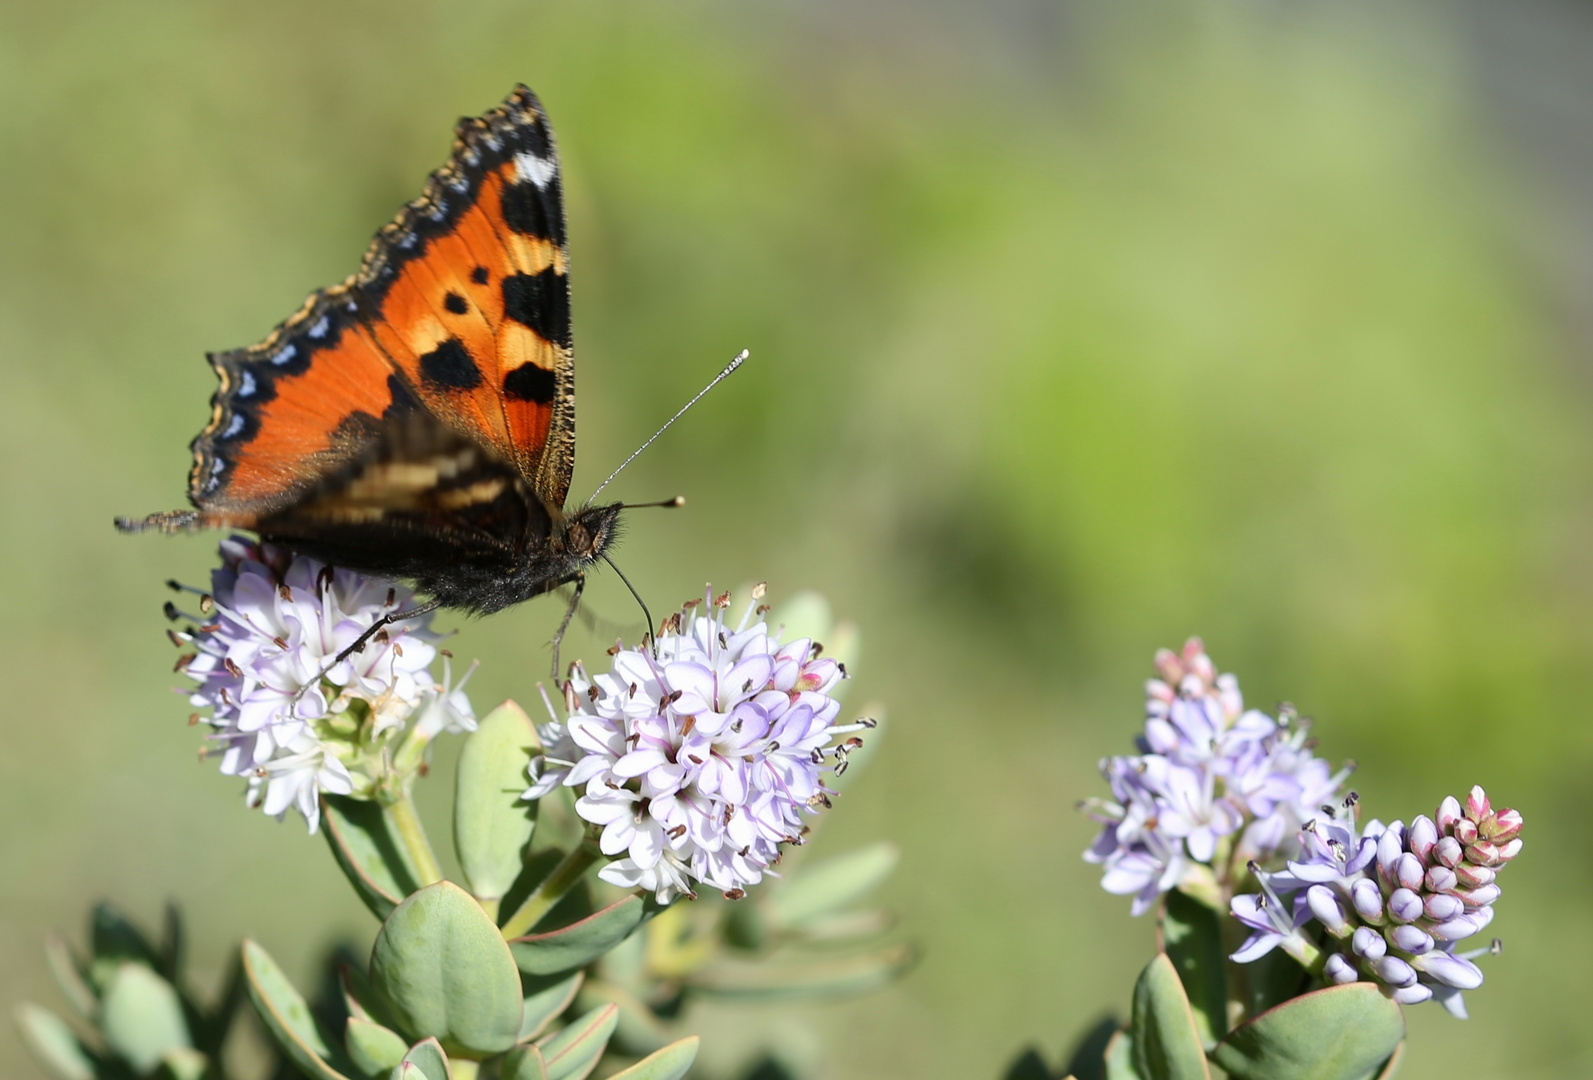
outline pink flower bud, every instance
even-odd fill
[[[1480,825],[1483,836],[1497,843],[1505,842],[1518,836],[1524,822],[1519,812],[1513,809],[1505,809],[1497,813]]]
[[[1497,856],[1499,863],[1507,862],[1514,859],[1520,852],[1522,848],[1522,841],[1519,837],[1512,840],[1500,847]]]
[[[1446,893],[1457,887],[1458,881],[1458,872],[1442,866],[1436,866],[1429,869],[1426,874],[1424,883],[1426,891],[1434,893]]]
[[[1434,856],[1441,865],[1452,869],[1463,861],[1466,853],[1460,842],[1452,836],[1445,836],[1435,845]]]
[[[1496,883],[1482,886],[1473,890],[1457,890],[1454,896],[1472,907],[1484,907],[1493,903],[1497,900],[1501,892],[1500,888]]]
[[[1414,819],[1410,828],[1409,843],[1410,850],[1424,861],[1429,861],[1431,850],[1439,838],[1437,826],[1430,818],[1423,815]]]
[[[1476,865],[1469,862],[1464,862],[1455,868],[1453,872],[1457,879],[1458,886],[1464,888],[1476,888],[1480,886],[1492,884],[1497,874],[1497,870]]]
[[[1462,819],[1462,814],[1459,802],[1452,796],[1447,796],[1442,802],[1436,813],[1436,823],[1440,832],[1447,835],[1451,832],[1456,821]]]
[[[1479,831],[1477,825],[1465,817],[1455,822],[1452,834],[1461,844],[1471,844],[1479,838]]]
[[[1392,879],[1396,865],[1401,856],[1405,853],[1403,849],[1402,836],[1391,827],[1379,837],[1376,857],[1379,867]]]
[[[1487,841],[1478,840],[1467,846],[1465,853],[1466,860],[1475,864],[1483,866],[1496,866],[1500,864],[1500,849],[1495,845]]]
[[[1457,917],[1465,912],[1467,906],[1460,898],[1446,894],[1437,894],[1426,897],[1423,906],[1424,914],[1435,922],[1442,923]]]
[[[1424,868],[1420,859],[1409,853],[1403,853],[1393,866],[1393,874],[1399,885],[1407,889],[1414,890],[1420,889],[1423,883],[1424,876]]]
[[[1465,806],[1465,816],[1474,823],[1481,823],[1491,812],[1491,806],[1482,786],[1474,786],[1468,795]]]

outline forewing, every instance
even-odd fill
[[[260,345],[210,356],[220,378],[209,423],[195,440],[189,496],[209,523],[249,524],[281,513],[370,455],[372,433],[419,410],[514,470],[550,513],[558,513],[567,494],[574,453],[574,383],[561,177],[551,129],[534,94],[521,86],[497,110],[460,122],[452,156],[429,180],[425,192],[376,236],[359,272],[340,285],[318,291]]]

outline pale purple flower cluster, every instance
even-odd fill
[[[395,622],[373,637],[361,651],[340,662],[335,658],[383,615],[413,606],[410,592],[391,583],[322,564],[279,547],[233,536],[220,544],[222,565],[213,572],[210,592],[198,592],[199,613],[187,615],[194,625],[173,637],[195,650],[179,661],[179,668],[199,684],[189,696],[192,706],[209,709],[223,774],[247,777],[247,802],[280,819],[290,807],[299,809],[313,833],[318,825],[320,793],[356,794],[360,779],[347,766],[354,747],[398,728],[419,708],[425,721],[439,728],[474,728],[474,716],[461,690],[437,686],[428,670],[438,652],[426,617]],[[170,618],[184,618],[174,605],[167,605]]]
[[[1348,771],[1336,774],[1310,751],[1306,728],[1286,709],[1278,720],[1245,708],[1236,678],[1218,673],[1199,638],[1191,638],[1179,653],[1159,650],[1155,662],[1160,677],[1147,682],[1147,716],[1138,755],[1105,758],[1099,766],[1111,789],[1113,799],[1089,799],[1080,807],[1103,827],[1085,860],[1103,865],[1102,887],[1115,894],[1132,894],[1134,915],[1147,911],[1162,893],[1180,885],[1198,888],[1224,869],[1291,847],[1296,832],[1322,802],[1335,797]]]
[[[733,629],[724,620],[730,594],[712,597],[704,604],[694,601],[668,619],[652,648],[616,650],[610,672],[590,676],[577,664],[564,687],[567,716],[540,727],[545,753],[532,760],[526,799],[537,799],[561,785],[583,790],[575,805],[580,817],[600,828],[599,848],[614,859],[599,874],[613,884],[652,891],[665,903],[700,882],[737,899],[779,861],[781,843],[803,843],[803,816],[828,806],[833,792],[824,785],[824,772],[845,770],[846,755],[861,742],[854,737],[832,748],[833,741],[870,724],[835,725],[840,706],[830,692],[846,674],[837,662],[821,656],[821,645],[804,638],[783,644],[751,606]]]
[[[1522,818],[1515,810],[1494,811],[1481,787],[1473,788],[1463,808],[1454,797],[1445,798],[1434,819],[1419,815],[1408,828],[1398,820],[1385,827],[1374,819],[1357,836],[1354,826],[1356,802],[1353,794],[1337,813],[1329,806],[1300,832],[1301,854],[1281,872],[1270,873],[1251,867],[1263,891],[1234,897],[1230,910],[1253,932],[1232,959],[1248,963],[1278,947],[1307,962],[1315,948],[1306,932],[1311,921],[1325,930],[1330,950],[1321,961],[1321,975],[1335,983],[1375,980],[1394,1001],[1409,1004],[1436,998],[1455,1016],[1466,1016],[1461,992],[1480,986],[1484,976],[1472,958],[1497,949],[1499,943],[1461,954],[1455,946],[1490,925],[1499,893],[1497,871],[1520,853]]]

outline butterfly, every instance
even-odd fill
[[[586,572],[616,541],[622,503],[565,508],[575,455],[575,406],[567,243],[560,165],[551,127],[537,97],[522,84],[497,109],[459,122],[450,160],[430,177],[424,192],[374,237],[357,274],[310,295],[301,308],[258,345],[209,355],[219,378],[208,423],[194,440],[187,495],[195,508],[115,521],[123,532],[242,527],[324,562],[386,578],[409,580],[432,599],[398,618],[444,607],[485,615],[574,582],[577,603]]]

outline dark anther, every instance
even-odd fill
[[[607,649],[606,651],[609,656],[615,656],[621,649],[621,645],[617,644]]]
[[[238,665],[229,657],[224,659],[224,667],[233,677],[242,677],[242,672]]]
[[[197,658],[197,654],[189,653],[179,657],[173,668],[174,672],[179,672],[184,670]]]
[[[185,639],[174,630],[168,627],[167,633],[169,639],[174,646],[181,648],[186,644]]]
[[[761,616],[767,614],[771,609],[770,605],[766,604],[761,604],[756,607],[756,613]]]
[[[834,768],[834,772],[837,777],[844,775],[850,764],[849,760],[842,759]]]
[[[182,585],[174,579],[167,579],[165,583],[167,587],[173,591],[182,591]]]
[[[279,636],[273,638],[273,643],[279,648],[283,650],[287,650],[289,646],[287,641]]]
[[[209,615],[215,608],[215,602],[213,597],[208,594],[202,594],[199,603],[200,612],[205,615]]]
[[[742,899],[747,895],[744,889],[739,888],[736,888],[723,892],[723,897],[727,900],[738,900]]]
[[[386,600],[384,606],[389,607],[395,606],[396,598],[396,589],[391,587],[390,587],[387,593]]]
[[[446,658],[452,659],[454,655],[451,650],[445,649],[438,649],[438,654]]]
[[[194,712],[196,713],[191,713],[188,719],[188,726],[195,726],[200,722],[201,718],[200,713]]]
[[[181,617],[178,610],[173,602],[168,601],[163,604],[163,613],[168,620],[175,621]]]
[[[595,703],[599,697],[599,691],[597,686],[594,684],[589,687],[587,695],[590,701]]]

